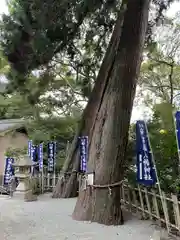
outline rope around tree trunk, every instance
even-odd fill
[[[97,188],[110,188],[114,187],[119,186],[123,183],[123,180],[120,181],[115,183],[112,183],[104,185],[92,185],[92,187]]]

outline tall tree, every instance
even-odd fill
[[[120,41],[114,63],[109,77],[106,83],[106,86],[99,109],[93,133],[92,140],[89,151],[89,158],[88,165],[89,171],[95,172],[95,184],[93,188],[89,187],[86,191],[80,191],[75,209],[73,214],[73,218],[79,220],[87,220],[94,221],[108,225],[111,224],[115,225],[124,223],[120,204],[121,196],[119,186],[124,176],[124,166],[126,159],[126,151],[128,139],[128,134],[132,108],[138,76],[140,68],[142,52],[144,44],[145,36],[148,20],[149,5],[151,1],[147,0],[127,1],[127,9],[125,13]]]
[[[60,53],[65,53],[73,59],[75,58],[82,66],[86,62],[91,63],[92,58],[86,58],[82,61],[79,62],[78,49],[79,47],[77,43],[80,39],[85,49],[94,49],[94,54],[97,60],[92,63],[98,65],[98,62],[101,62],[102,58],[98,58],[103,54],[103,47],[107,45],[107,39],[109,36],[115,23],[116,15],[122,0],[95,0],[91,1],[83,0],[84,1],[75,0],[65,1],[61,3],[57,0],[53,1],[53,4],[46,0],[44,1],[34,0],[30,1],[26,0],[8,0],[9,6],[10,14],[3,16],[0,27],[1,27],[1,44],[4,52],[12,66],[12,70],[9,75],[9,80],[11,80],[11,85],[13,89],[23,89],[27,80],[26,76],[33,70],[46,66]],[[175,0],[151,0],[157,10],[153,13],[153,17],[149,22],[148,35],[148,39],[150,39],[152,28],[157,21],[162,19],[164,11]],[[90,64],[90,69],[92,69],[92,64]],[[95,41],[97,44],[93,45]]]
[[[85,0],[81,1],[70,0],[68,3],[64,2],[60,4],[55,0],[52,4],[47,1],[32,0],[32,2],[24,0],[19,0],[15,2],[13,0],[10,16],[4,16],[2,26],[1,37],[4,52],[12,66],[11,79],[10,77],[12,89],[20,89],[25,92],[29,73],[33,70],[44,68],[48,70],[58,53],[65,53],[73,59],[79,59],[78,55],[77,40],[81,40],[85,35],[86,43],[86,49],[88,49],[93,39],[107,39],[107,33],[110,32],[114,24],[114,18],[121,3],[119,0],[89,1]],[[112,55],[107,55],[110,59],[102,69],[101,73],[104,74],[102,78],[100,73],[101,82],[98,87],[94,88],[89,106],[85,111],[82,123],[80,129],[77,134],[88,134],[92,135],[96,125],[97,114],[100,109],[105,91],[112,73],[114,60],[110,56]],[[174,0],[162,1],[152,0],[156,7],[158,13],[155,17],[149,24],[151,28],[162,15],[163,11]],[[72,169],[78,169],[79,162],[73,163],[77,155],[77,138],[76,136],[69,158],[68,164],[66,163],[63,170],[67,170],[67,165]],[[83,36],[80,34],[84,22],[86,31]],[[45,79],[39,83],[45,86],[49,80]],[[95,53],[101,52],[101,48],[95,47]],[[29,94],[32,102],[36,95]],[[101,42],[98,46],[106,45],[106,41]],[[93,116],[92,121],[90,115],[91,111]],[[72,189],[74,185],[68,184]],[[88,57],[85,62],[90,62]],[[81,67],[85,61],[81,61]],[[117,54],[112,52],[113,57]],[[97,102],[97,107],[93,102]],[[41,12],[48,13],[43,15]],[[130,46],[133,44],[130,41]],[[87,68],[92,67],[87,65]]]
[[[53,197],[72,197],[77,196],[77,190],[78,186],[77,181],[77,173],[79,170],[79,157],[77,141],[78,141],[78,136],[85,135],[89,136],[89,141],[91,144],[92,135],[94,130],[95,122],[97,119],[97,115],[101,105],[102,100],[112,69],[119,44],[121,32],[121,25],[123,21],[125,8],[126,8],[126,4],[123,3],[120,10],[117,21],[111,39],[98,75],[96,82],[88,103],[83,114],[82,121],[78,132],[73,142],[71,151],[64,165],[62,170],[62,174],[70,173],[70,177],[66,178],[66,182],[64,182],[64,178],[61,176],[53,194]]]

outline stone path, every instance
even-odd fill
[[[24,203],[26,202],[10,199],[0,198],[0,240],[110,240],[108,239],[117,240],[149,240],[154,231],[153,227],[149,221],[142,221],[135,219],[129,220],[124,226],[105,226],[94,223],[83,222],[79,222],[72,220],[71,216],[76,200],[77,199],[51,199],[49,195],[40,196],[37,202]]]

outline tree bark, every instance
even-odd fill
[[[126,151],[128,140],[128,134],[132,109],[136,86],[138,76],[140,69],[141,58],[143,49],[148,19],[149,5],[150,0],[129,0],[127,3],[127,9],[125,13],[120,42],[113,66],[112,72],[107,81],[105,90],[102,98],[94,128],[91,145],[89,151],[89,155],[88,170],[95,172],[95,187],[88,187],[87,190],[80,192],[73,214],[73,218],[77,220],[82,220],[93,221],[108,225],[116,225],[123,224],[123,217],[121,209],[121,199],[120,186],[110,186],[123,180],[125,160],[126,160]]]
[[[62,170],[62,174],[59,179],[56,187],[53,192],[53,198],[61,198],[59,197],[65,198],[76,197],[78,193],[77,190],[78,190],[77,173],[75,173],[79,171],[79,155],[77,143],[78,139],[78,136],[85,135],[89,136],[89,147],[91,144],[92,134],[94,129],[95,123],[99,109],[101,105],[102,97],[106,88],[107,82],[111,73],[112,68],[120,41],[121,31],[121,27],[123,22],[124,14],[127,5],[123,2],[121,8],[119,12],[117,21],[107,50],[103,60],[102,64],[91,95],[87,105],[84,111],[81,124],[72,144],[71,149],[69,155],[66,160]],[[62,176],[67,172],[73,172],[68,175],[66,179]]]

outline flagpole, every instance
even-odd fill
[[[161,201],[162,203],[164,214],[165,219],[166,221],[166,225],[168,233],[170,232],[169,229],[168,221],[166,212],[166,208],[164,202],[165,204],[165,199],[164,199],[162,190],[160,185],[160,181],[158,175],[156,164],[154,156],[151,145],[150,139],[148,133],[148,129],[146,124],[145,122],[145,126],[147,134],[148,142],[149,142],[150,152],[152,157],[152,161],[153,163],[156,176],[157,183],[160,196]]]

